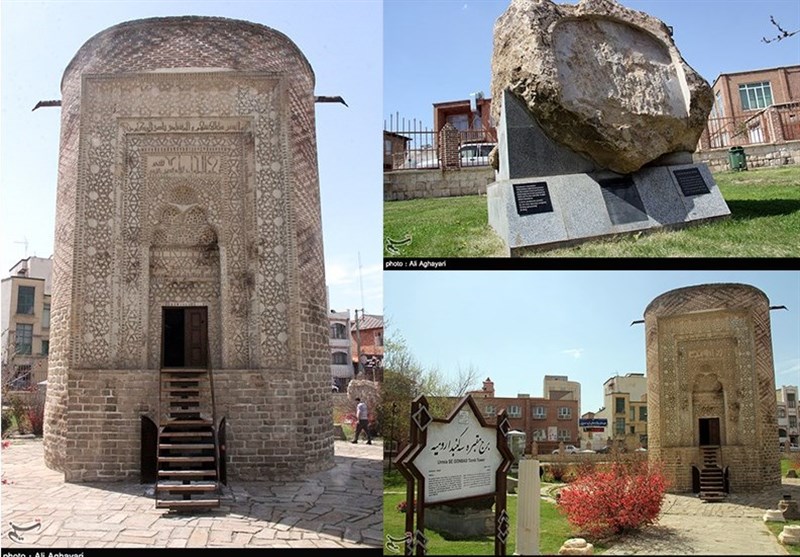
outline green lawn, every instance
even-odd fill
[[[552,503],[542,500],[540,504],[540,555],[556,554],[564,541],[574,536],[566,519]],[[396,539],[402,538],[405,527],[405,514],[397,510],[398,503],[405,500],[405,482],[399,474],[384,475],[384,499],[383,503],[384,535],[387,540],[391,537]],[[426,529],[426,536],[428,540],[428,555],[492,555],[494,551],[494,538],[487,537],[483,539],[466,541],[446,540],[436,532]],[[516,545],[517,495],[508,495],[507,500],[507,511],[509,515],[511,527],[506,549],[506,555],[513,555]],[[596,554],[602,553],[608,548],[599,542],[594,548]],[[384,547],[384,555],[402,554],[402,544],[398,554]]]
[[[773,169],[756,169],[740,172],[722,172],[713,174],[732,213],[729,219],[689,227],[684,229],[587,242],[578,246],[536,253],[535,256],[560,257],[800,257],[800,166],[786,166]],[[487,196],[460,197],[384,202],[384,256],[420,258],[503,257],[503,243],[488,225]],[[393,243],[397,244],[395,254],[387,248]]]

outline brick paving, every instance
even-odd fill
[[[286,481],[240,482],[232,479],[222,490],[221,508],[194,514],[175,514],[154,507],[153,484],[110,483],[73,484],[64,482],[62,473],[50,470],[44,465],[41,439],[15,439],[9,448],[2,450],[2,474],[9,483],[2,485],[1,546],[9,549],[27,547],[46,548],[227,547],[250,548],[382,548],[382,444],[377,440],[371,445],[335,441],[335,466],[330,470],[310,475],[305,481]],[[35,524],[38,519],[42,526],[26,531],[21,529]],[[10,522],[19,528],[14,532]]]
[[[725,502],[704,502],[692,495],[667,495],[657,523],[615,545],[603,554],[607,555],[787,555],[787,551],[767,528],[762,518],[766,509],[778,509],[778,503],[786,493],[794,500],[800,500],[800,480],[784,478],[782,486],[765,490],[757,494],[730,494]]]

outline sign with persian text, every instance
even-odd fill
[[[451,422],[433,422],[428,426],[426,447],[413,459],[413,464],[425,478],[425,503],[434,503],[477,496],[494,494],[496,490],[496,473],[504,461],[503,456],[497,446],[497,432],[494,427],[483,426],[472,410],[471,405],[464,405]]]

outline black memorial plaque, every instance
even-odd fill
[[[554,212],[549,194],[548,187],[546,182],[536,182],[534,183],[527,183],[513,184],[513,188],[517,211],[518,215],[522,216],[547,212]]]
[[[681,169],[673,170],[673,174],[679,185],[682,191],[683,195],[687,197],[697,195],[706,194],[711,193],[698,168]]]
[[[598,181],[612,224],[616,225],[644,221],[648,220],[643,204],[631,176],[623,176],[618,178],[611,178]]]

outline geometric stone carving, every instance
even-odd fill
[[[139,478],[139,416],[157,413],[163,307],[207,307],[209,357],[214,376],[218,417],[226,417],[228,474],[248,478],[289,478],[332,466],[333,441],[330,417],[328,332],[314,120],[314,75],[306,58],[286,36],[262,25],[222,18],[185,16],[137,20],[116,25],[92,37],[71,60],[62,80],[62,136],[59,163],[45,450],[48,466],[64,471],[68,481]],[[113,418],[99,401],[111,393],[117,402]]]
[[[672,490],[676,492],[692,492],[692,467],[703,468],[704,460],[700,445],[716,446],[716,465],[727,472],[730,492],[752,492],[780,484],[777,431],[772,417],[776,416],[775,384],[769,315],[769,300],[763,292],[749,285],[735,284],[706,284],[673,290],[658,296],[645,309],[648,386],[648,458],[663,462]]]

